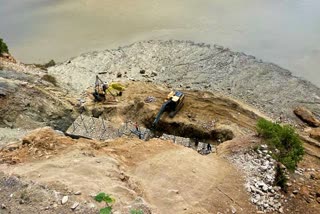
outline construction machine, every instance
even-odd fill
[[[106,101],[106,95],[109,94],[113,96],[113,97],[117,96],[121,96],[125,88],[124,86],[118,83],[110,83],[110,84],[106,82],[101,80],[97,74],[96,76],[95,87],[93,95],[96,102]]]
[[[168,95],[166,100],[165,101],[162,105],[152,125],[152,127],[153,131],[156,127],[162,115],[165,111],[169,112],[169,117],[173,118],[176,114],[182,107],[184,103],[183,103],[185,95],[182,92],[178,91],[171,91]]]

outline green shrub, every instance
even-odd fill
[[[278,124],[273,123],[264,119],[260,119],[257,124],[257,130],[260,136],[262,136],[266,141],[271,149],[273,149],[273,155],[275,159],[285,165],[289,171],[294,171],[298,162],[302,160],[304,152],[304,147],[303,149],[302,143],[299,136],[291,126],[287,125],[282,126]]]
[[[51,75],[47,74],[45,74],[42,78],[42,80],[44,80],[51,83],[56,86],[57,86],[57,82],[55,77]]]
[[[111,214],[112,212],[112,204],[114,203],[115,199],[113,199],[110,195],[106,194],[103,192],[100,193],[94,197],[95,200],[99,202],[104,202],[106,203],[106,207],[102,208],[99,213],[102,214]]]
[[[5,42],[4,43],[2,38],[0,38],[0,55],[2,55],[4,53],[9,53],[8,47]]]

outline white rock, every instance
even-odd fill
[[[80,205],[78,204],[80,203],[76,202],[72,205],[71,209],[74,210]]]
[[[279,210],[280,213],[283,213],[283,208],[282,206]]]
[[[66,204],[68,200],[68,196],[64,196],[61,201],[62,206],[63,205]]]
[[[255,204],[259,201],[257,199],[253,198],[252,197],[251,201],[254,205]]]
[[[259,169],[262,171],[266,171],[268,168],[268,166],[261,166]]]
[[[88,206],[90,208],[95,208],[95,204],[91,203],[89,203]]]
[[[266,185],[265,184],[262,188],[262,190],[266,192],[268,190],[268,186]]]
[[[269,147],[265,144],[264,144],[260,146],[262,150],[263,149],[267,149]]]
[[[231,205],[231,212],[234,214],[237,212],[236,208]]]
[[[291,193],[296,194],[298,194],[299,191],[297,190],[295,190]]]

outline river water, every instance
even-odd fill
[[[240,51],[277,64],[292,71],[294,75],[303,77],[320,87],[320,0],[120,0],[0,0],[0,35],[7,43],[13,55],[21,61],[26,62],[43,62],[53,59],[57,61],[62,61],[81,53],[126,45],[136,41],[151,39],[178,39],[222,45],[236,51]]]

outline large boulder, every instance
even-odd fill
[[[296,107],[298,108],[294,109],[294,114],[298,117],[304,122],[308,124],[309,126],[314,127],[319,127],[320,125],[320,121],[315,117],[313,113],[304,107]]]
[[[309,131],[310,137],[320,142],[320,128],[314,128]]]
[[[1,59],[7,61],[15,63],[17,62],[14,58],[13,56],[8,53],[1,53],[0,56]]]

